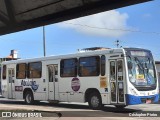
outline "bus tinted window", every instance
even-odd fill
[[[116,79],[116,68],[115,61],[111,61],[110,64],[110,79],[113,81],[117,80]]]
[[[77,59],[75,58],[73,59],[67,59],[61,60],[60,69],[60,73],[61,77],[76,77],[77,75]]]
[[[20,63],[22,64],[17,64],[16,69],[16,78],[18,79],[22,79],[26,78],[26,64],[24,63]]]
[[[3,65],[3,76],[2,74],[3,79],[6,79],[6,65]]]
[[[104,55],[102,55],[101,58],[101,76],[104,76],[105,74],[105,64],[106,60]]]
[[[118,71],[117,76],[118,74],[118,80],[121,80],[122,82],[123,78],[123,65],[122,60],[118,60],[120,61],[117,61],[117,65]]]
[[[34,63],[29,63],[28,66],[29,71],[28,76],[28,78],[41,78],[42,70],[42,63],[40,62],[32,62]]]
[[[85,76],[99,76],[100,70],[100,66],[99,68],[100,64],[100,57],[98,56],[94,56],[90,57],[81,57],[79,60],[79,76],[82,76],[80,77]]]

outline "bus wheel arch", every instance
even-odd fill
[[[85,95],[85,102],[88,102],[90,107],[95,110],[101,109],[103,107],[101,95],[99,91],[95,88],[90,88],[86,90]]]
[[[27,89],[24,89],[23,95],[23,99],[24,99],[26,104],[33,104],[34,102],[34,98],[32,90],[29,88],[25,88]]]

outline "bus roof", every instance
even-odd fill
[[[53,56],[41,57],[37,58],[21,59],[17,60],[5,61],[1,63],[4,64],[11,64],[18,63],[29,62],[42,61],[54,59],[54,60],[59,59],[65,59],[77,57],[90,56],[98,55],[103,54],[118,53],[122,53],[126,50],[144,50],[146,49],[134,48],[116,48],[112,49],[100,50],[92,51],[78,52],[73,54],[59,55]]]

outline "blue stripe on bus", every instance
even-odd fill
[[[128,94],[124,95],[126,96],[126,104],[129,105],[141,104],[145,103],[146,99],[151,99],[153,104],[154,103],[155,103],[159,101],[159,94],[148,96],[136,96]]]

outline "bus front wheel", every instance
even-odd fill
[[[98,110],[102,108],[103,106],[100,94],[96,92],[92,93],[91,93],[89,97],[89,101],[88,101],[90,108],[95,109],[93,110]]]
[[[33,95],[31,91],[27,91],[25,95],[25,103],[28,104],[33,104],[34,102],[34,100]]]

